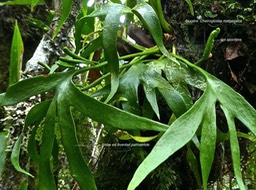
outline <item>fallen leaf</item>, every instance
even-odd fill
[[[225,50],[225,54],[224,56],[226,60],[232,60],[238,57],[245,56],[246,46],[244,43],[240,42],[235,42],[228,44],[228,45]]]

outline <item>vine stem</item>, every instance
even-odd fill
[[[103,75],[90,84],[86,86],[83,88],[80,89],[83,91],[85,91],[99,84],[100,84],[101,81],[110,76],[110,73],[105,73],[107,74]],[[128,64],[123,65],[119,68],[121,69],[124,69],[130,67],[134,64],[138,62],[142,59],[146,57],[148,55],[143,55],[145,56],[141,56],[141,58],[136,59],[136,56],[135,59]]]
[[[123,60],[130,59],[135,57],[147,55],[155,53],[159,51],[160,50],[156,47],[158,46],[154,46],[154,47],[147,49],[145,51],[137,53],[135,53],[123,56],[120,57],[119,60]],[[76,71],[75,74],[76,75],[80,74],[89,70],[99,68],[104,66],[107,65],[107,62],[105,61],[99,64],[88,67],[83,68]],[[122,66],[119,68],[123,68],[131,66],[131,64],[127,64]],[[133,64],[136,62],[131,63]],[[83,59],[84,61],[84,58]]]

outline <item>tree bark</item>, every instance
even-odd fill
[[[57,26],[61,16],[61,4],[60,0],[55,0],[53,4],[53,7],[56,13],[49,30],[42,38],[34,54],[31,58],[26,64],[25,70],[24,73],[33,76],[37,75],[42,73],[44,68],[39,64],[37,63],[39,62],[43,63],[49,66],[50,66],[58,59],[60,55],[64,55],[63,54],[62,48],[66,46],[70,46],[74,48],[74,44],[71,37],[73,36],[73,29],[75,22],[77,16],[81,7],[81,0],[74,0],[73,3],[71,11],[69,16],[65,23],[63,25],[60,31],[54,39],[52,38]]]

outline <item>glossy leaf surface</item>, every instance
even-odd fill
[[[208,95],[206,91],[201,98],[191,107],[192,108],[176,120],[174,122],[170,127],[158,141],[150,153],[145,159],[136,171],[128,187],[128,190],[132,190],[136,188],[147,175],[170,156],[182,147],[191,140],[199,126],[202,121],[204,113],[204,108],[207,107],[207,97]],[[196,115],[196,117],[193,116]]]
[[[21,167],[19,163],[20,152],[22,137],[24,136],[23,135],[19,136],[19,137],[15,143],[11,154],[11,162],[15,169],[18,171],[31,177],[35,177],[34,176],[23,169]]]
[[[104,29],[102,33],[102,39],[104,51],[104,55],[107,61],[108,61],[108,65],[111,76],[111,90],[106,100],[107,103],[112,97],[113,97],[117,90],[119,85],[119,61],[117,51],[117,32],[119,28],[120,24],[120,16],[131,12],[131,10],[127,7],[123,5],[114,3],[102,7],[96,10],[91,14],[88,16],[105,16],[104,22],[103,23],[103,27]]]
[[[62,6],[61,16],[57,26],[55,30],[52,38],[55,38],[60,30],[64,23],[67,19],[71,11],[72,7],[72,5],[73,1],[71,0],[64,0],[62,1],[62,5],[61,8]]]
[[[58,112],[58,119],[59,125],[62,135],[63,144],[69,160],[72,174],[79,184],[82,189],[86,189],[90,185],[91,189],[95,189],[94,181],[89,169],[80,152],[76,139],[76,135],[71,112],[69,111],[71,106],[85,115],[90,117],[95,120],[115,128],[126,129],[135,129],[165,131],[168,127],[166,125],[140,117],[105,104],[98,101],[82,93],[73,85],[72,81],[73,73],[69,72],[62,75],[56,74],[49,75],[48,77],[37,77],[24,80],[9,88],[6,93],[0,95],[1,106],[4,105],[22,101],[30,96],[37,95],[40,91],[40,93],[54,89],[56,94],[46,115],[40,154],[40,158],[33,147],[32,145],[32,149],[34,159],[39,161],[41,181],[47,180],[50,184],[38,184],[41,189],[49,188],[49,187],[53,188],[54,184],[51,177],[51,169],[49,165],[49,158],[53,141],[55,116],[55,106],[57,106]],[[46,111],[49,105],[49,101],[38,105],[30,112],[26,120],[26,125],[36,124],[44,117],[44,113],[39,113],[39,109]],[[19,159],[18,158],[21,138],[16,143],[13,153],[12,160],[17,170],[26,173],[18,165]],[[29,93],[26,95],[20,95],[29,88]],[[48,80],[52,78],[57,80]],[[69,142],[73,139],[72,143]],[[38,85],[32,85],[36,83]]]
[[[56,99],[53,99],[46,114],[45,123],[43,127],[43,132],[41,145],[40,149],[39,170],[39,183],[37,188],[40,190],[44,190],[51,189],[53,190],[57,188],[56,187],[55,180],[52,172],[51,163],[51,155],[53,147],[55,134],[55,129],[56,111],[57,107],[56,103]]]
[[[184,146],[188,142],[191,140],[201,123],[203,128],[204,128],[202,132],[203,136],[201,140],[201,146],[203,150],[200,154],[200,161],[201,165],[204,189],[207,189],[207,182],[214,155],[214,147],[216,136],[216,132],[215,125],[216,127],[215,108],[215,103],[219,102],[224,110],[227,118],[230,131],[230,142],[232,145],[232,158],[235,169],[235,174],[237,178],[240,188],[244,190],[244,185],[241,179],[240,166],[239,146],[238,146],[234,121],[232,121],[235,117],[241,121],[251,131],[256,134],[256,110],[248,104],[241,95],[234,91],[227,85],[204,71],[201,71],[205,74],[207,82],[207,88],[202,96],[187,112],[177,119],[159,140],[151,152],[138,168],[131,181],[128,188],[130,190],[135,189],[148,174],[175,152]],[[207,155],[205,154],[207,149]],[[198,68],[198,70],[202,70]]]
[[[13,38],[12,40],[11,53],[10,63],[9,74],[9,86],[13,85],[14,84],[20,80],[21,71],[23,52],[24,52],[24,48],[22,39],[18,24],[17,20],[15,23]]]
[[[177,117],[178,117],[184,113],[189,109],[192,104],[189,92],[183,93],[183,94],[178,91],[162,77],[160,73],[157,72],[157,68],[143,64],[136,64],[131,67],[120,80],[120,86],[118,91],[118,95],[128,100],[129,101],[122,102],[123,109],[133,113],[138,114],[139,112],[138,88],[141,83],[143,85],[145,94],[147,99],[155,113],[159,118],[159,109],[157,103],[156,92],[156,88],[160,92],[169,106]]]
[[[78,143],[75,124],[72,111],[77,111],[86,117],[89,117],[114,129],[120,129],[124,131],[133,130],[150,130],[164,132],[150,153],[138,168],[128,188],[130,190],[135,189],[150,172],[175,153],[186,145],[186,157],[195,176],[199,187],[203,184],[204,189],[207,189],[208,180],[214,158],[216,142],[219,134],[216,124],[216,103],[220,104],[226,116],[229,130],[224,140],[230,140],[231,152],[235,175],[240,189],[245,189],[242,178],[240,163],[240,153],[237,132],[234,120],[239,119],[255,136],[256,132],[256,110],[246,102],[244,98],[224,83],[182,57],[169,53],[164,45],[161,24],[156,13],[153,8],[143,1],[129,2],[129,7],[115,3],[103,5],[88,16],[85,4],[88,2],[83,0],[84,5],[83,10],[84,17],[79,20],[77,24],[75,37],[77,46],[75,53],[81,53],[78,55],[73,53],[72,59],[60,60],[64,63],[66,68],[72,67],[72,71],[39,76],[18,82],[15,78],[6,93],[0,94],[0,106],[12,105],[25,100],[32,96],[46,92],[51,92],[53,98],[37,105],[29,112],[25,122],[25,127],[32,126],[33,128],[28,147],[29,156],[39,165],[39,184],[38,189],[56,189],[52,172],[53,168],[50,158],[56,159],[56,140],[54,132],[55,123],[61,133],[61,138],[70,166],[71,174],[82,189],[97,189],[86,159],[82,156]],[[132,56],[128,55],[124,58],[124,62],[130,58],[141,58],[142,62],[130,63],[121,66],[123,76],[119,77],[119,58],[117,52],[117,33],[121,25],[120,20],[120,15],[134,13],[149,31],[158,46],[148,49],[150,53],[146,54],[146,50]],[[108,62],[107,76],[111,76],[111,90],[105,103],[93,98],[79,90],[72,80],[77,75],[89,70],[99,63],[89,62],[94,66],[85,68],[76,68],[77,64],[87,61],[83,57],[88,58],[95,50],[104,47],[104,56],[100,57]],[[99,37],[90,40],[83,50],[80,50],[82,38],[83,30],[87,23],[93,28],[93,22],[89,23],[88,18],[98,17],[103,27],[99,33]],[[137,115],[153,116],[153,110],[159,119],[161,117],[158,104],[159,96],[165,101],[177,119],[171,121],[169,126]],[[15,144],[12,155],[12,163],[18,171],[30,175],[19,166],[19,157],[22,135]],[[64,0],[61,19],[54,35],[56,35],[68,16],[72,5],[72,1]],[[145,142],[155,139],[157,136],[145,137],[124,132],[120,139],[132,139],[139,142]],[[190,91],[189,85],[204,91],[203,95],[193,104]],[[39,126],[43,128],[42,141],[39,148],[35,138],[37,130]],[[116,98],[122,105],[122,110],[107,104],[108,100]],[[199,150],[199,162],[191,148],[193,142]],[[141,57],[151,54],[159,60],[149,61]],[[138,97],[142,88],[145,98],[142,103]],[[147,114],[143,113],[144,103],[149,108]],[[190,7],[191,14],[193,8],[190,0],[186,0]],[[213,47],[213,38],[211,38],[209,47]],[[202,57],[208,57],[209,50]],[[100,59],[99,64],[103,64]]]

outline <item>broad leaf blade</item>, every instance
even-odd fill
[[[20,172],[25,174],[31,177],[35,177],[20,167],[19,161],[19,157],[20,153],[21,143],[23,135],[20,135],[16,142],[15,142],[11,155],[11,162],[15,169]]]
[[[89,15],[87,16],[92,17],[97,17],[104,16],[114,13],[114,14],[116,14],[115,11],[119,14],[121,14],[121,15],[132,11],[131,10],[130,8],[125,6],[121,4],[116,3],[112,3],[110,4],[106,4],[102,5],[97,9],[94,11]]]
[[[155,88],[153,88],[148,85],[147,84],[146,82],[143,87],[144,87],[144,91],[147,99],[156,115],[157,115],[158,119],[160,119],[160,115],[158,106],[157,99],[156,95]]]
[[[9,86],[10,86],[18,82],[20,79],[22,60],[24,49],[22,38],[21,34],[19,29],[17,19],[15,23],[13,38],[12,40],[11,53],[10,63],[9,74]]]
[[[135,65],[130,68],[120,79],[120,83],[119,87],[118,92],[119,97],[123,97],[128,101],[122,102],[122,107],[124,110],[134,114],[139,115],[140,110],[139,112],[138,97],[138,88],[140,83],[139,79],[139,75],[144,71],[144,65],[140,65]]]
[[[72,84],[68,81],[67,84],[63,84],[63,87],[60,87],[58,93],[58,116],[61,134],[61,137],[65,152],[66,152],[70,166],[71,173],[72,175],[78,183],[81,189],[85,190],[89,189],[93,190],[97,188],[96,187],[93,176],[88,166],[83,157],[79,148],[73,119],[70,110],[70,105],[66,103],[68,103],[69,96],[66,96],[66,91],[69,86],[65,86]]]
[[[143,82],[144,85],[150,90],[157,88],[160,92],[166,101],[167,103],[174,113],[177,118],[187,111],[190,107],[187,106],[187,102],[186,101],[181,94],[172,87],[163,77],[152,68],[148,66],[144,73],[140,77]],[[147,91],[144,92],[147,94]]]
[[[198,88],[205,91],[206,83],[205,79],[201,76],[194,70],[189,67],[181,61],[175,60],[170,60],[166,58],[165,59],[157,60],[149,64],[150,66],[155,68],[159,73],[164,72],[164,73],[166,77],[167,81],[174,85],[178,86],[180,85],[183,89],[185,85],[190,85],[194,87]],[[190,101],[189,106],[193,105]],[[189,98],[187,99],[191,99],[191,97]]]
[[[30,97],[53,89],[58,85],[66,78],[73,75],[73,70],[72,72],[62,73],[58,73],[46,76],[43,76],[43,75],[21,81],[13,85],[7,89],[6,93],[4,93],[0,94],[0,106],[6,106],[15,104],[25,100]]]
[[[145,94],[147,99],[155,113],[159,116],[159,111],[156,99],[155,89],[158,89],[165,99],[167,103],[177,117],[181,115],[187,111],[191,106],[191,98],[186,98],[184,93],[180,93],[175,89],[156,71],[157,69],[156,67],[152,67],[144,64],[139,63],[134,65],[124,74],[120,80],[120,83],[118,91],[119,96],[126,98],[128,101],[122,103],[124,109],[129,112],[137,114],[139,113],[138,100],[138,88],[139,84],[143,84]]]
[[[206,108],[205,107],[205,112],[202,123],[201,124],[202,128],[200,146],[200,159],[202,174],[203,185],[205,190],[207,190],[208,179],[211,169],[214,158],[215,151],[216,137],[217,134],[216,123],[215,103],[216,101],[215,97],[211,95],[211,96],[208,97],[208,104]]]
[[[240,160],[240,152],[238,140],[237,133],[234,120],[234,117],[224,105],[221,105],[221,107],[224,112],[227,119],[228,126],[229,130],[230,138],[230,143],[232,160],[235,176],[240,189],[242,190],[246,190],[245,186],[243,182],[241,169]]]
[[[135,115],[98,101],[84,94],[80,91],[79,91],[70,81],[68,85],[69,87],[63,92],[63,96],[67,96],[68,102],[73,106],[80,112],[96,121],[100,122],[112,127],[127,130],[131,129],[140,130],[166,131],[169,126],[141,117]]]
[[[25,122],[25,128],[29,127],[27,126],[35,125],[30,136],[28,144],[28,148],[27,148],[29,156],[34,161],[39,165],[40,159],[39,153],[38,153],[36,141],[35,137],[37,132],[38,127],[46,115],[51,102],[50,100],[47,100],[36,105],[31,109],[26,117]]]
[[[46,116],[43,131],[41,146],[40,151],[39,175],[39,183],[37,188],[40,190],[45,190],[52,189],[52,190],[56,189],[55,180],[52,172],[50,158],[51,160],[51,155],[53,147],[55,134],[55,130],[56,110],[56,99],[54,98],[51,103]]]
[[[191,107],[192,108],[176,120],[174,122],[171,126],[158,141],[155,146],[150,153],[142,163],[137,169],[128,187],[128,190],[134,190],[142,181],[147,175],[174,153],[181,148],[187,143],[191,140],[199,126],[203,118],[205,108],[207,107],[208,101],[208,95],[209,97],[208,91],[205,91],[201,98]]]
[[[221,105],[223,105],[232,115],[238,119],[252,132],[256,135],[256,111],[239,93],[235,92],[232,88],[216,78],[212,76],[209,76],[208,82],[217,97],[217,98]]]
[[[55,38],[60,30],[62,26],[67,19],[71,11],[73,1],[71,0],[63,0],[62,2],[62,6],[61,17],[54,33],[52,38]]]
[[[103,36],[102,34],[103,41],[104,55],[106,59],[108,62],[109,69],[111,76],[111,90],[105,102],[108,102],[114,95],[117,91],[119,84],[119,61],[117,51],[117,33],[120,23],[120,16],[127,13],[131,12],[130,8],[120,4],[113,3],[113,4],[104,5],[90,14],[89,16],[105,16],[105,19],[103,23]]]
[[[112,97],[113,97],[117,90],[119,85],[119,76],[118,78],[119,72],[119,61],[117,53],[117,47],[116,43],[117,39],[117,31],[119,27],[120,22],[121,10],[116,9],[113,13],[107,15],[104,22],[103,23],[104,30],[103,31],[103,43],[104,53],[105,57],[108,62],[108,64],[111,76],[111,90],[109,95],[106,100],[107,103]]]
[[[28,126],[36,124],[37,125],[41,122],[46,115],[46,114],[51,102],[50,100],[45,100],[47,101],[41,102],[40,103],[36,105],[32,108],[31,109],[26,117],[25,122],[25,128],[29,127]]]
[[[38,127],[36,127],[38,126],[34,127],[30,135],[29,142],[28,140],[28,145],[27,149],[29,157],[38,165],[39,165],[40,161],[40,156],[38,152],[38,149],[36,141],[36,136]]]
[[[71,77],[66,79],[59,87],[57,92],[58,96],[57,100],[58,102],[58,116],[60,128],[61,131],[63,144],[68,157],[71,169],[72,174],[82,189],[96,189],[93,178],[88,167],[84,161],[78,146],[72,116],[69,110],[70,106],[75,108],[75,109],[97,121],[113,127],[128,129],[141,129],[162,130],[166,130],[167,126],[123,111],[108,105],[102,103],[80,92],[72,83]],[[85,181],[84,176],[86,176],[86,180]]]
[[[152,36],[160,50],[166,57],[170,58],[170,54],[169,53],[165,47],[163,43],[163,37],[162,28],[159,20],[157,15],[152,7],[148,4],[144,2],[140,2],[142,3],[137,4],[132,10],[138,18],[142,21],[144,25],[150,32]]]

